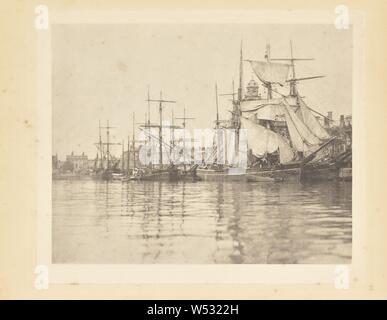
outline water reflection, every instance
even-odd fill
[[[307,184],[212,182],[133,182],[129,183],[113,182],[73,181],[53,181],[53,263],[60,263],[268,263],[349,263],[351,258],[351,237],[352,233],[351,216],[351,183]]]

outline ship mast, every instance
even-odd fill
[[[109,167],[110,161],[110,154],[109,141],[110,143],[109,138],[110,133],[109,131],[110,127],[109,126],[109,120],[107,120],[106,132],[107,138],[107,149],[106,153],[107,159],[107,170],[109,170],[110,166]]]
[[[148,108],[147,112],[147,116],[145,118],[145,122],[143,123],[139,123],[140,127],[140,130],[142,130],[141,127],[146,128],[148,129],[142,131],[147,135],[147,141],[138,141],[141,142],[148,143],[148,147],[152,146],[151,150],[151,154],[149,163],[146,163],[146,165],[150,164],[151,168],[153,168],[153,144],[152,139],[151,128],[159,128],[160,126],[156,124],[152,124],[151,121],[150,102],[155,100],[150,99],[150,95],[149,86],[148,84],[147,96],[147,100],[146,98],[147,104],[147,108]],[[146,154],[146,158],[148,161],[148,157]],[[155,101],[159,102],[159,99]],[[155,139],[158,140],[159,138]]]
[[[147,100],[147,111],[145,114],[145,122],[143,123],[138,123],[140,126],[140,130],[142,130],[141,127],[146,128],[148,129],[143,131],[147,136],[147,140],[141,141],[136,141],[139,142],[144,142],[145,146],[147,143],[148,145],[147,151],[145,159],[148,160],[148,148],[152,145],[153,147],[152,139],[151,128],[159,127],[159,125],[150,123],[151,117],[150,108],[150,104],[151,98],[150,100],[149,84],[148,86],[147,97],[146,102]],[[150,165],[152,169],[153,167],[152,157],[153,153],[153,148],[150,150],[152,151],[149,161],[150,159],[149,164],[147,161],[146,166]]]
[[[132,140],[133,156],[133,169],[137,168],[136,167],[136,158],[135,141],[135,114],[133,111],[132,120],[132,126],[133,124],[132,132]]]
[[[216,103],[216,129],[220,128],[219,127],[220,122],[219,121],[219,113],[218,98],[217,83],[215,83],[215,87]]]
[[[272,84],[269,82],[267,82],[265,86],[266,86],[267,90],[267,98],[268,100],[272,99]],[[271,52],[270,44],[268,41],[266,45],[266,50],[265,57],[267,62],[270,63],[270,50]]]
[[[162,91],[160,91],[160,99],[149,99],[148,97],[147,101],[152,102],[158,102],[159,104],[159,157],[160,167],[162,167],[163,163],[163,154],[162,147],[163,143],[162,134],[162,127],[163,127],[162,123],[162,119],[163,103],[176,103],[176,101],[168,100],[163,100],[162,95]]]
[[[129,176],[130,169],[129,165],[130,167],[130,138],[128,134],[128,142],[127,149],[128,147],[127,156],[127,175]]]
[[[292,73],[292,79],[296,79],[295,66],[293,55],[293,50],[292,41],[290,41],[290,54]],[[290,95],[292,96],[296,96],[297,92],[296,83],[297,82],[294,81],[290,82]]]
[[[170,159],[172,156],[173,150],[175,145],[174,136],[174,114],[173,109],[172,107],[171,116],[171,138],[170,155]]]
[[[268,63],[270,62],[270,51],[271,47],[270,49],[270,44],[267,40],[266,47],[265,58]]]
[[[101,132],[101,129],[106,129],[106,141],[104,144],[102,141],[101,134],[100,132],[100,139],[98,144],[99,144],[101,150],[101,154],[102,154],[102,150],[104,145],[106,145],[106,159],[107,165],[106,170],[109,170],[110,168],[110,161],[111,159],[110,146],[115,145],[121,145],[121,143],[114,143],[110,142],[110,129],[116,128],[109,125],[109,120],[107,120],[107,124],[106,127],[101,127],[99,124],[99,131]],[[101,160],[102,162],[102,157]]]
[[[239,74],[239,82],[238,95],[238,99],[240,102],[243,98],[243,43],[241,40],[240,53],[240,57]]]
[[[290,41],[290,58],[278,58],[272,59],[270,60],[283,61],[290,61],[290,63],[292,71],[292,79],[287,80],[288,83],[289,81],[290,87],[290,91],[289,95],[294,97],[298,96],[298,92],[296,84],[297,82],[298,81],[324,77],[322,76],[317,76],[313,77],[301,78],[297,79],[296,77],[295,68],[295,61],[308,61],[313,60],[315,59],[305,58],[295,58],[293,55],[293,50],[292,41]]]
[[[122,156],[121,167],[123,173],[124,171],[124,140],[122,140]]]
[[[232,96],[232,103],[234,107],[234,111],[228,111],[231,112],[233,119],[236,118],[237,114],[236,110],[237,102],[235,99],[235,90],[234,79],[232,82],[232,93],[228,93],[218,94],[218,96]],[[225,134],[224,137],[225,138],[224,145],[225,160],[225,164],[228,164],[228,160],[227,155],[228,151],[227,146],[227,134]],[[219,120],[219,122],[222,122],[222,120]]]
[[[233,79],[232,84],[232,93],[226,93],[218,94],[218,96],[232,96],[232,100],[231,100],[234,105],[236,101],[235,98],[235,90],[234,85],[235,87],[234,81]]]
[[[216,163],[218,162],[219,144],[219,130],[220,126],[219,115],[218,94],[217,87],[217,83],[215,83],[215,87],[216,105],[216,127],[215,125],[216,133],[216,142],[214,145],[214,151],[216,155],[215,162]]]
[[[243,99],[243,44],[241,40],[240,54],[239,75],[238,99],[237,103],[235,103],[236,110],[234,117],[235,115],[235,128],[236,132],[235,155],[239,155],[239,148],[240,128],[240,106]]]
[[[172,161],[173,157],[172,159],[173,150],[175,146],[175,141],[174,130],[177,129],[181,129],[181,127],[174,124],[174,112],[172,107],[172,111],[171,115],[172,117],[171,121],[171,125],[163,126],[170,128],[171,132],[170,133],[170,147],[169,145],[170,151],[170,161]]]
[[[148,114],[147,126],[148,124],[148,137],[149,143],[151,142],[150,131],[151,131],[150,124],[151,115],[150,112],[150,88],[148,84],[147,97]]]
[[[174,118],[176,119],[183,120],[182,124],[183,128],[183,159],[184,173],[186,170],[186,163],[185,159],[186,147],[185,141],[186,143],[186,137],[185,133],[186,127],[186,121],[189,120],[193,120],[196,118],[190,118],[186,117],[186,111],[185,106],[183,112],[183,117],[181,118]]]
[[[99,143],[100,159],[100,163],[99,165],[101,170],[103,167],[103,152],[101,131],[101,124],[99,119]]]

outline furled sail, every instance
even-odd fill
[[[299,99],[299,108],[296,113],[297,115],[309,129],[314,135],[321,139],[327,139],[331,137],[328,133],[322,126],[315,117],[307,106],[305,102],[300,98]]]
[[[247,133],[247,137],[248,145],[251,150],[256,157],[263,157],[267,153],[272,153],[279,150],[280,156],[280,162],[283,164],[291,161],[294,157],[294,153],[292,149],[284,138],[278,134],[260,125],[255,123],[251,120],[244,117],[241,117],[242,128],[246,129]]]
[[[286,82],[288,76],[289,70],[290,65],[281,63],[277,63],[258,61],[249,61],[256,76],[264,83],[277,83],[282,84]]]
[[[241,104],[241,108],[242,112],[249,114],[254,114],[257,119],[264,120],[268,120],[275,121],[282,120],[284,114],[282,101],[277,99],[278,101],[273,100],[266,103],[257,103],[257,101],[243,101]]]
[[[277,105],[282,104],[282,99],[284,98],[280,97],[282,98],[273,98],[269,100],[256,99],[254,100],[242,100],[240,104],[241,110],[243,112],[251,112],[268,105]]]

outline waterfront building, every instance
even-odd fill
[[[89,163],[87,155],[84,154],[84,152],[80,155],[75,155],[73,151],[71,154],[66,156],[66,161],[70,168],[72,168],[72,171],[75,172],[83,171],[88,169],[89,165]]]

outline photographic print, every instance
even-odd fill
[[[55,24],[51,26],[52,190],[51,258],[53,264],[349,264],[352,258],[352,78],[353,53],[352,28],[338,30],[333,24]]]

